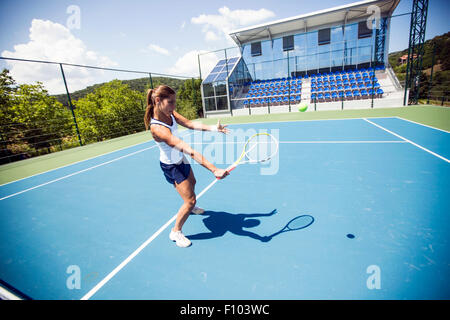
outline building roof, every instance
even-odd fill
[[[380,8],[380,13],[381,17],[391,16],[400,1],[401,0],[366,0],[362,1],[305,14],[245,28],[232,31],[229,35],[240,47],[246,43],[263,40],[276,38],[284,35],[298,33],[300,30],[304,32],[317,29],[321,26],[337,23],[347,24],[353,22],[360,21],[372,15],[375,15],[374,11],[367,10],[371,6],[376,6]]]

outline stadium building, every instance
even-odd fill
[[[218,61],[215,66],[202,82],[202,96],[204,115],[208,117],[289,112],[300,102],[306,102],[312,107],[307,110],[337,110],[343,108],[364,108],[402,106],[403,100],[403,92],[397,78],[388,64],[390,19],[400,0],[368,0],[323,10],[232,31],[229,36],[237,43],[240,54],[234,57],[227,57]]]

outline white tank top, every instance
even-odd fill
[[[170,146],[164,142],[159,142],[155,141],[158,146],[160,150],[160,162],[167,164],[179,164],[183,159],[183,153],[177,149]],[[178,130],[178,126],[176,121],[173,115],[171,115],[172,121],[172,126],[155,119],[151,119],[150,125],[155,124],[162,125],[168,128],[174,136],[179,137]]]

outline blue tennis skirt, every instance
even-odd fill
[[[176,183],[179,184],[188,178],[191,168],[190,164],[187,162],[186,164],[183,160],[180,164],[167,164],[160,162],[160,165],[166,179],[169,183],[174,184]]]

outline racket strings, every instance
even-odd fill
[[[260,162],[267,161],[273,157],[277,153],[278,149],[278,145],[277,141],[274,137],[269,134],[258,134],[249,139],[245,147],[245,154],[247,159],[251,162]]]

